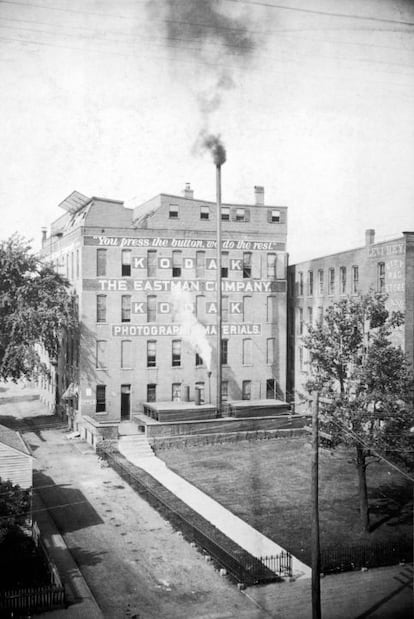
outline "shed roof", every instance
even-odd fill
[[[19,433],[6,427],[7,426],[0,425],[0,442],[28,456],[33,457],[28,447],[23,439]]]

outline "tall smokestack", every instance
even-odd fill
[[[221,417],[221,403],[222,365],[221,351],[222,339],[222,302],[221,279],[221,244],[221,167],[222,163],[215,156],[214,159],[216,166],[216,209],[217,231],[216,239],[217,247],[217,315],[217,386],[216,403],[217,411],[217,415]],[[224,154],[223,164],[225,160],[225,152],[223,148]]]

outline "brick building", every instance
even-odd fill
[[[59,271],[69,279],[77,295],[81,325],[80,340],[70,337],[64,343],[49,389],[55,384],[56,403],[65,408],[72,426],[80,429],[93,443],[97,436],[109,435],[122,422],[144,412],[144,403],[195,400],[201,403],[215,402],[216,384],[216,203],[194,198],[192,189],[187,184],[182,197],[161,194],[143,204],[126,207],[121,201],[87,197],[75,191],[59,205],[66,212],[51,225],[49,236],[44,230],[42,257],[53,261]],[[287,207],[265,206],[263,187],[255,187],[255,204],[244,205],[222,204],[221,213],[222,244],[222,378],[221,393],[223,401],[285,399],[286,383],[286,251]]]
[[[304,385],[307,379],[307,350],[304,348],[302,338],[306,331],[306,325],[319,319],[327,307],[344,296],[379,291],[388,294],[387,304],[390,310],[399,310],[405,314],[405,324],[393,334],[393,342],[401,346],[414,366],[414,232],[403,232],[400,237],[380,242],[375,242],[375,231],[371,229],[366,231],[365,246],[351,250],[337,253],[288,266],[288,353],[287,388],[290,399],[297,402],[296,410],[300,411],[301,394],[305,393]]]

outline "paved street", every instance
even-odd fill
[[[72,580],[73,603],[68,610],[45,615],[45,617],[90,617],[87,595],[89,590],[105,617],[117,619],[123,617],[183,619],[260,619],[270,617],[281,619],[304,619],[311,616],[310,580],[306,579],[261,587],[252,587],[242,592],[218,575],[217,571],[141,498],[112,470],[102,466],[92,448],[80,440],[68,442],[63,424],[56,424],[56,419],[48,415],[38,400],[30,400],[30,391],[7,400],[7,391],[0,393],[0,423],[22,428],[36,458],[35,485],[61,533],[64,555],[67,546],[74,561],[68,575]],[[330,576],[321,580],[323,619],[386,619],[401,619],[412,616],[412,566],[396,567]],[[85,590],[78,586],[82,577],[87,584]]]

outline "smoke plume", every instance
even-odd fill
[[[255,55],[256,43],[249,29],[251,25],[251,7],[241,4],[227,3],[222,0],[165,0],[161,3],[152,1],[147,4],[153,21],[162,24],[167,41],[167,48],[170,54],[194,60],[198,65],[196,74],[191,81],[191,90],[196,89],[195,97],[202,117],[202,128],[193,148],[193,152],[202,152],[206,149],[210,151],[217,166],[225,162],[225,151],[218,135],[210,135],[211,116],[218,110],[226,93],[236,87],[236,73]]]
[[[182,339],[188,342],[195,352],[201,356],[208,370],[210,372],[212,351],[206,336],[205,328],[197,319],[193,311],[193,303],[191,294],[178,287],[172,289],[170,298],[173,306],[173,321],[181,324],[183,330]]]

